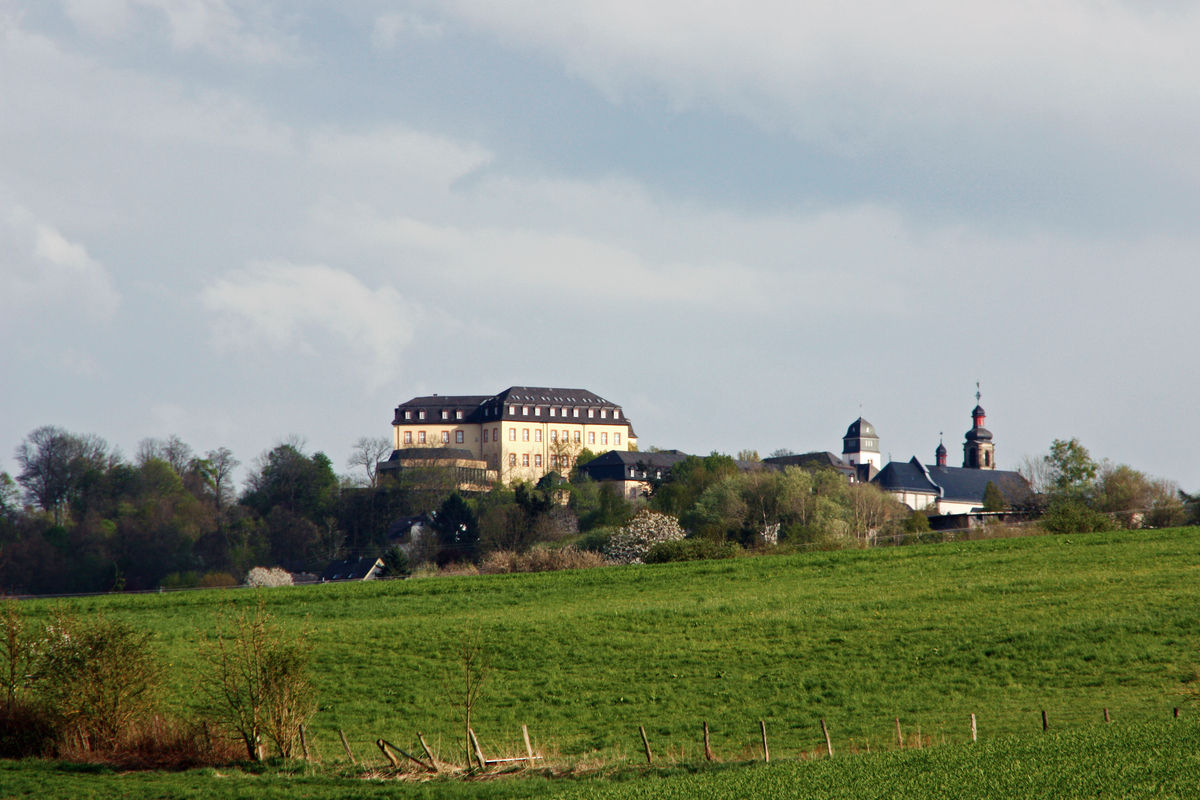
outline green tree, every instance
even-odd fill
[[[988,481],[986,485],[983,497],[983,510],[986,512],[997,512],[1004,511],[1007,506],[1007,502],[1004,495],[994,482]]]
[[[107,443],[98,436],[73,434],[54,426],[42,426],[29,433],[17,448],[14,457],[21,467],[17,482],[22,486],[33,503],[52,514],[56,524],[62,524],[67,504],[81,493],[91,473],[103,473],[112,461]]]
[[[439,542],[437,562],[441,565],[457,561],[474,561],[478,556],[480,533],[478,519],[474,511],[463,497],[456,490],[444,501],[434,517],[433,527]]]
[[[1060,498],[1086,501],[1092,493],[1099,466],[1091,457],[1089,451],[1075,438],[1068,440],[1053,440],[1048,454],[1042,458],[1049,469],[1052,494]]]

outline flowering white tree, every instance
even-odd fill
[[[294,582],[291,574],[281,568],[275,568],[255,567],[249,571],[245,582],[246,586],[254,588],[264,588],[286,586],[293,586]]]
[[[660,542],[674,541],[685,538],[685,533],[675,517],[647,509],[643,509],[625,526],[611,538],[604,554],[608,561],[619,564],[629,564],[642,563],[645,556],[652,546]]]

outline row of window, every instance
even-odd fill
[[[441,420],[449,420],[451,417],[451,412],[447,410],[440,411]],[[464,412],[461,410],[456,410],[453,412],[455,420],[462,420],[464,417]],[[426,411],[423,409],[416,411],[418,420],[426,420]],[[413,420],[413,410],[405,410],[404,417],[407,420]]]
[[[553,454],[549,456],[549,465],[551,469],[555,469],[559,468],[560,464],[563,469],[570,468],[573,459],[568,455],[560,456]],[[538,468],[543,467],[543,456],[540,454],[532,454],[532,466]],[[525,467],[531,466],[531,454],[521,454],[521,465]],[[508,464],[511,468],[517,466],[517,454],[511,452],[508,457]]]
[[[427,433],[423,431],[416,431],[416,444],[428,444]],[[454,443],[462,444],[465,440],[464,430],[454,431]],[[410,445],[414,443],[414,431],[405,431],[403,442]],[[451,440],[451,431],[441,431],[441,443],[448,444]],[[542,429],[533,429],[532,433],[534,442],[542,442]],[[561,441],[568,444],[571,440],[571,431],[563,430],[561,434]],[[609,444],[609,432],[600,432],[600,444],[605,445]],[[559,432],[555,430],[550,430],[550,441],[556,444],[559,440]],[[517,428],[509,428],[509,441],[517,441]],[[530,441],[531,430],[526,428],[522,430],[522,441]],[[582,444],[581,431],[574,431],[573,440],[575,444]],[[587,444],[596,444],[596,432],[588,432]],[[621,433],[612,433],[613,445],[621,445]],[[499,429],[494,427],[491,431],[491,437],[493,441],[499,441]],[[485,428],[483,432],[483,439],[485,443],[489,442],[489,430]]]
[[[532,408],[532,415],[536,417],[542,416],[543,406],[526,406],[508,405],[509,416],[529,416]],[[547,409],[549,417],[566,417],[580,418],[580,408],[574,408],[552,406]],[[593,408],[587,408],[585,417],[595,419],[598,411],[599,419],[608,419],[610,412],[613,419],[620,419],[620,409],[602,408],[598,410]],[[489,414],[489,409],[485,408],[485,416]]]
[[[541,429],[532,429],[533,442],[543,442]],[[568,443],[572,441],[571,432],[564,429],[561,433],[561,442]],[[521,441],[531,441],[531,429],[526,428],[521,431]],[[549,436],[550,442],[555,443],[559,442],[559,431],[550,429]],[[508,428],[508,441],[517,441],[517,428]],[[600,432],[600,444],[605,445],[609,444],[609,432]],[[582,444],[581,431],[573,431],[573,440],[574,444]],[[491,441],[500,441],[498,428],[491,428]],[[621,433],[612,433],[613,445],[621,445]],[[588,444],[596,444],[596,432],[588,432]],[[485,428],[483,432],[483,443],[489,442],[489,430]]]
[[[427,444],[427,436],[425,431],[417,431],[417,444]],[[413,431],[404,431],[404,444],[413,444]],[[451,440],[449,431],[441,431],[441,443],[448,444]],[[464,443],[464,431],[455,431],[455,443]]]

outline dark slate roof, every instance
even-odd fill
[[[440,447],[412,447],[393,450],[388,460],[379,464],[379,469],[398,469],[400,460],[429,460],[433,461],[446,460],[478,460],[470,450],[458,448]]]
[[[938,456],[943,456],[947,455],[947,450],[944,445],[944,444],[940,442],[934,454]]]
[[[947,500],[972,501],[982,504],[984,492],[988,481],[992,482],[1008,497],[1016,497],[1028,490],[1028,484],[1018,472],[984,469],[931,466],[927,468],[931,477],[943,489],[942,497]]]
[[[347,580],[364,580],[376,566],[382,569],[383,563],[380,558],[359,557],[342,561],[332,562],[322,574],[322,581]]]
[[[986,416],[984,409],[978,404],[972,411],[972,417],[982,416]]]
[[[394,424],[410,424],[450,422],[478,423],[504,419],[537,419],[549,422],[549,408],[581,409],[579,421],[586,420],[588,424],[630,424],[621,407],[587,390],[546,387],[529,387],[513,386],[493,396],[426,396],[414,398],[398,406],[395,411]],[[422,410],[426,411],[426,420],[419,420],[417,413]],[[592,418],[585,417],[587,408],[597,412]],[[404,411],[413,411],[413,419],[404,419]],[[463,411],[463,420],[456,420],[455,411]],[[441,411],[449,412],[448,419],[442,420]],[[604,420],[599,417],[599,410],[607,411]],[[529,415],[522,412],[525,406],[530,409]],[[510,413],[510,407],[515,407],[516,413]],[[634,436],[631,426],[629,435]]]
[[[547,473],[537,482],[536,487],[540,489],[546,489],[555,487],[564,484],[568,482],[558,471],[551,471]]]
[[[981,427],[973,428],[965,434],[966,441],[991,441],[993,437],[992,433],[986,429]]]
[[[782,469],[789,466],[793,466],[808,470],[825,469],[834,469],[847,476],[855,475],[855,468],[850,466],[832,452],[824,451],[793,455],[764,458],[763,462],[773,468]]]
[[[577,468],[583,474],[596,481],[607,480],[634,480],[664,477],[673,465],[687,458],[688,454],[676,450],[657,452],[637,452],[612,450]],[[635,474],[630,476],[631,468]]]
[[[862,436],[873,438],[879,437],[873,425],[861,417],[850,425],[844,437],[842,438],[858,438]]]
[[[390,543],[394,543],[408,537],[416,527],[427,527],[431,525],[432,521],[430,517],[426,515],[412,516],[400,517],[393,521],[388,529],[387,538]]]
[[[452,422],[479,422],[483,419],[481,410],[482,404],[491,399],[491,396],[443,396],[433,395],[414,398],[398,406],[395,411],[394,424],[408,424]],[[402,413],[406,410],[413,410],[413,419],[405,420]],[[426,412],[426,420],[418,420],[418,413],[421,409]],[[463,411],[463,420],[456,420],[455,411]],[[450,415],[446,421],[441,418],[441,411],[447,411]]]
[[[932,479],[929,471],[935,468],[925,468],[915,456],[910,462],[891,461],[870,481],[881,488],[894,492],[905,491],[930,493],[936,495],[940,495],[939,487]]]

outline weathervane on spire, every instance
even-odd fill
[[[976,394],[977,404],[980,402],[981,398],[980,386],[980,382],[978,380],[977,383],[977,390]]]

